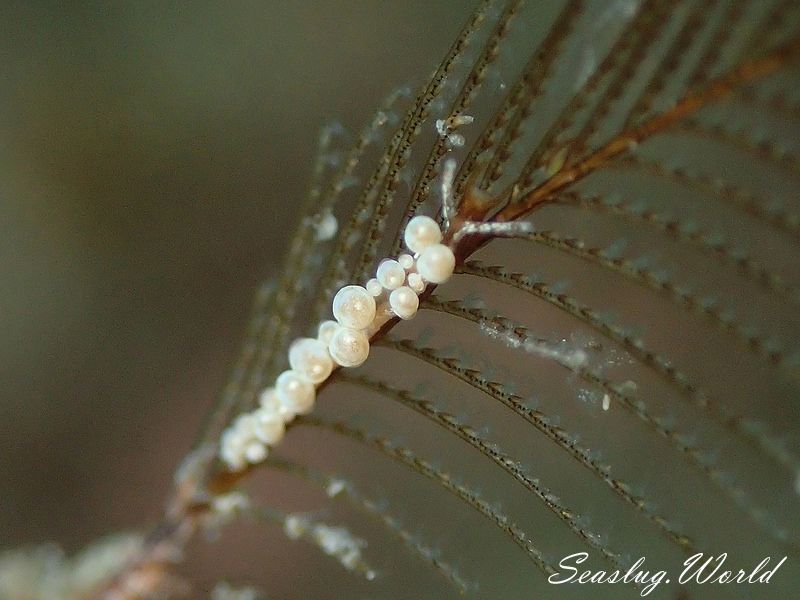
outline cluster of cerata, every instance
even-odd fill
[[[411,319],[419,308],[419,296],[429,283],[441,284],[452,276],[456,260],[451,249],[442,243],[442,231],[431,217],[417,216],[410,220],[404,232],[405,245],[414,254],[402,254],[396,259],[386,259],[379,264],[376,275],[363,286],[347,285],[338,290],[332,304],[333,319],[319,324],[317,338],[298,338],[289,346],[288,359],[290,368],[279,375],[273,385],[261,393],[259,406],[255,411],[240,415],[224,433],[221,439],[220,456],[231,470],[240,470],[249,464],[259,463],[267,457],[268,448],[282,441],[286,424],[298,415],[310,413],[316,400],[316,389],[339,367],[357,367],[365,362],[369,354],[371,337],[390,318]]]

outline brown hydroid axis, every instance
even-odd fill
[[[704,90],[688,94],[672,109],[654,117],[640,126],[623,132],[597,151],[571,165],[566,164],[544,183],[516,201],[510,203],[494,216],[494,220],[501,222],[516,220],[532,210],[538,205],[553,199],[554,195],[568,186],[600,168],[619,155],[635,147],[648,138],[665,130],[677,122],[691,115],[710,103],[721,100],[734,93],[738,87],[773,73],[795,57],[800,51],[800,39],[784,46],[762,58],[747,62],[729,74],[714,81]]]

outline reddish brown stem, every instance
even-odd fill
[[[528,213],[537,206],[553,198],[555,194],[600,168],[619,155],[631,149],[648,138],[665,130],[675,123],[691,115],[711,102],[718,101],[730,95],[740,86],[774,72],[795,56],[800,50],[800,40],[796,40],[759,59],[747,62],[731,73],[714,81],[703,90],[688,94],[673,108],[646,121],[643,125],[624,131],[598,150],[574,164],[564,166],[545,182],[532,190],[524,197],[508,205],[496,215],[494,219],[502,222],[513,221]]]

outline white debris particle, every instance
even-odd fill
[[[295,540],[303,538],[314,543],[325,553],[335,558],[348,570],[360,572],[366,579],[371,580],[376,577],[376,572],[364,563],[362,557],[362,549],[367,546],[367,542],[355,536],[346,528],[333,526],[320,522],[313,521],[305,516],[291,513],[284,518],[284,530],[288,538]]]
[[[465,137],[455,131],[460,127],[471,124],[474,120],[474,117],[470,115],[456,115],[445,119],[439,119],[435,121],[435,128],[440,137],[444,139],[451,148],[456,147],[462,147],[465,143]]]
[[[210,596],[211,600],[263,600],[265,596],[252,587],[233,587],[229,584],[225,582],[221,582],[216,585]]]
[[[215,511],[222,516],[229,517],[234,516],[250,507],[250,503],[248,497],[244,494],[240,492],[232,492],[230,493],[218,496],[213,501],[212,506]]]
[[[388,120],[388,115],[383,111],[379,111],[376,115],[372,125],[375,127],[380,127],[384,125]]]
[[[464,125],[468,125],[474,122],[474,117],[470,115],[459,115],[452,117],[449,121],[449,126],[451,129],[455,129]]]
[[[308,521],[306,518],[299,515],[288,515],[284,521],[284,532],[291,540],[296,540],[303,536],[308,529]]]
[[[463,135],[456,133],[451,133],[447,135],[447,140],[448,144],[452,147],[463,147],[465,143],[465,138]]]
[[[345,490],[346,484],[343,480],[337,479],[331,479],[326,489],[327,495],[332,498],[335,497]]]
[[[505,330],[496,324],[488,321],[481,321],[480,326],[481,332],[492,338],[502,342],[512,348],[521,348],[527,352],[546,358],[554,359],[561,364],[573,370],[577,370],[585,366],[588,361],[588,354],[580,348],[576,349],[565,348],[562,344],[553,344],[540,340],[534,340],[528,339],[511,330]]]
[[[315,239],[318,241],[327,241],[333,238],[336,234],[338,230],[338,222],[335,216],[329,210],[316,215],[313,219],[313,226],[315,230]]]
[[[602,402],[602,407],[604,411],[608,411],[610,407],[611,400],[610,395],[606,393],[603,397]]]

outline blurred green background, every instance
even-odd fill
[[[106,533],[145,526],[161,517],[175,468],[192,444],[237,355],[256,287],[277,274],[309,183],[320,127],[337,120],[354,133],[392,89],[426,80],[469,15],[475,0],[326,1],[286,2],[102,3],[0,2],[0,370],[0,549],[54,539],[71,552]],[[583,384],[542,362],[526,361],[466,325],[441,327],[430,314],[398,329],[403,336],[427,338],[465,362],[472,352],[503,381],[523,383],[519,392],[584,436],[584,447],[604,450],[616,476],[659,500],[659,510],[696,534],[700,547],[761,558],[772,541],[697,469],[616,406],[607,413],[587,399]],[[558,284],[565,280],[590,307],[648,325],[647,339],[721,398],[773,423],[795,423],[794,381],[782,380],[720,332],[655,296],[551,250],[520,253],[511,241],[484,248],[480,258]],[[390,500],[404,523],[491,591],[480,597],[575,597],[577,591],[551,587],[508,540],[453,498],[437,501],[446,492],[387,460],[361,460],[345,442],[300,428],[280,453],[353,477],[356,487]],[[434,379],[425,394],[467,422],[484,424],[490,439],[501,438],[510,455],[522,458],[573,507],[596,520],[588,527],[653,561],[680,554],[605,488],[544,435],[532,436],[526,423],[488,405],[484,396],[383,350],[385,360],[370,361],[381,377],[398,376],[395,385]],[[279,527],[234,525],[217,544],[195,544],[183,569],[196,583],[197,598],[223,576],[246,583],[267,580],[272,597],[374,597],[371,589],[309,546],[285,543]],[[583,549],[582,542],[494,464],[484,464],[414,413],[343,385],[318,413],[369,421],[369,429],[391,436],[481,483],[478,491],[514,515],[554,554]],[[672,214],[745,235],[756,255],[777,257],[778,269],[797,288],[796,250],[733,211],[722,220],[711,202],[695,211],[695,195],[676,195],[646,178],[624,180],[626,200],[645,199]],[[673,249],[645,228],[631,233],[613,219],[550,207],[536,214],[536,227],[577,234],[602,249],[624,232],[631,256]],[[618,12],[631,3],[594,3],[564,65],[567,76],[553,78],[555,93],[531,117],[544,124],[565,105],[558,94],[572,93],[576,69],[622,25]],[[395,543],[369,547],[396,598],[435,597],[443,582]],[[749,476],[748,489],[760,492],[778,522],[791,522],[797,506],[792,474],[759,469],[748,455],[725,451],[722,462]],[[663,264],[747,310],[755,288],[743,286],[736,272],[665,251]],[[542,302],[520,302],[510,291],[493,289],[491,306],[553,338],[581,333],[572,319]],[[325,502],[300,485],[260,472],[251,481],[255,499],[317,512]],[[614,377],[638,382],[656,411],[672,416],[671,397],[653,374],[621,355],[610,362]],[[719,165],[741,164],[734,177],[785,196],[787,205],[796,206],[796,177],[785,185],[758,161],[726,162],[720,153]],[[515,35],[534,43],[562,3],[530,3]],[[691,162],[714,163],[716,155],[699,142],[667,138],[662,152]],[[758,314],[793,342],[797,313],[783,309]],[[462,278],[441,291],[446,298],[479,298],[485,290]],[[797,562],[768,590],[774,598],[795,591]],[[488,78],[478,105],[500,99],[502,77]],[[383,540],[378,524],[355,522],[355,531],[370,540]],[[585,598],[620,598],[617,588],[584,588]],[[610,190],[621,182],[603,172],[586,189]],[[704,589],[693,597],[747,597],[747,592]],[[528,55],[520,52],[500,61],[503,77]],[[685,430],[694,431],[694,412],[678,405]],[[347,512],[336,506],[328,515],[334,524]],[[704,440],[711,448],[731,449],[715,437]],[[792,140],[794,121],[775,138]],[[611,6],[614,26],[600,18]]]
[[[320,126],[337,119],[353,132],[392,88],[424,79],[446,50],[474,3],[466,0],[385,2],[316,0],[312,2],[3,2],[0,11],[0,332],[0,548],[57,539],[70,551],[103,534],[157,519],[177,462],[189,447],[234,358],[257,283],[275,275],[308,182]]]

